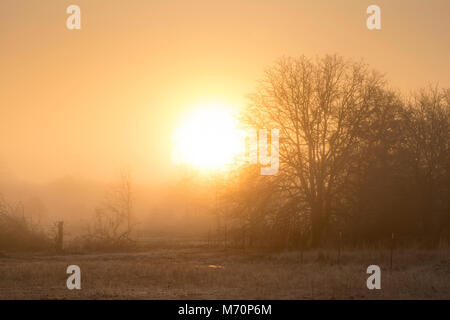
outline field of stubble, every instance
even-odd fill
[[[394,253],[392,272],[389,268],[389,250],[344,251],[341,256],[341,264],[337,265],[337,255],[336,251],[304,252],[302,261],[300,252],[264,253],[248,250],[208,248],[204,246],[164,246],[133,253],[71,254],[67,253],[63,255],[5,253],[0,255],[0,299],[450,299],[450,253],[446,250],[425,251],[417,250],[399,250]],[[366,286],[366,268],[373,263],[381,267],[381,290],[368,290]],[[66,285],[66,269],[68,265],[78,265],[81,269],[81,290],[67,290]]]

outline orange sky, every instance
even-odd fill
[[[170,160],[172,146],[171,137],[183,113],[205,100],[225,101],[237,109],[245,103],[245,94],[252,92],[264,69],[280,56],[304,54],[310,56],[332,53],[363,60],[386,75],[393,86],[400,89],[414,89],[430,82],[439,82],[441,86],[450,87],[449,53],[450,1],[394,0],[326,0],[311,1],[299,0],[230,0],[224,1],[202,0],[127,0],[1,0],[0,5],[0,170],[26,181],[45,182],[67,175],[107,180],[124,167],[130,167],[137,178],[143,181],[162,181],[174,176],[174,167]],[[367,31],[365,10],[370,3],[381,6],[382,31]],[[80,5],[82,13],[82,30],[66,30],[66,7],[71,4]]]

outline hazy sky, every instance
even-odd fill
[[[245,94],[252,92],[264,69],[280,56],[304,54],[310,56],[334,53],[357,59],[363,58],[373,67],[386,74],[394,88],[413,90],[430,82],[439,82],[441,86],[450,87],[449,56],[450,0],[396,0],[317,0],[230,0],[224,1],[202,0],[70,0],[0,0],[0,170],[23,180],[45,182],[67,175],[107,180],[122,168],[130,167],[137,178],[143,181],[159,181],[172,177],[174,168],[170,160],[172,135],[184,113],[204,100],[213,100],[228,103],[237,109],[245,103]],[[374,3],[381,7],[382,31],[369,31],[366,27],[366,7]],[[66,30],[66,7],[74,3],[81,7],[82,30]]]

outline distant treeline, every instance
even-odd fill
[[[400,239],[432,246],[450,239],[450,163],[449,142],[450,90],[432,86],[405,96],[391,89],[382,75],[372,70],[364,63],[351,61],[335,55],[330,55],[316,59],[284,57],[267,70],[256,93],[252,94],[242,121],[251,128],[280,129],[280,167],[276,176],[261,176],[255,165],[243,167],[224,180],[220,195],[219,228],[216,236],[238,244],[289,247],[318,247],[334,241],[343,241],[353,245],[372,244],[391,239],[393,234]]]

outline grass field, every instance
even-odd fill
[[[304,252],[302,261],[300,252],[268,253],[247,250],[210,248],[201,245],[191,246],[181,246],[155,247],[133,253],[71,254],[67,253],[63,255],[5,253],[0,255],[0,299],[450,299],[450,252],[442,250],[429,251],[411,250],[397,250],[394,255],[392,272],[390,268],[390,255],[388,250],[343,251],[338,265],[336,251]],[[366,286],[366,267],[374,263],[381,267],[381,290],[368,290]],[[66,285],[66,267],[73,264],[80,266],[82,290],[67,290]]]

